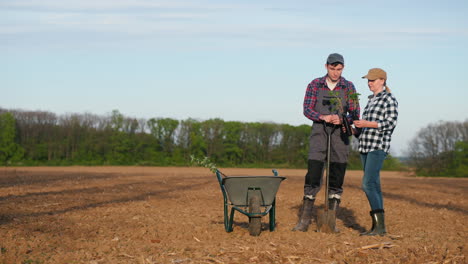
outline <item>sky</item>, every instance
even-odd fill
[[[302,105],[307,84],[313,80],[326,74],[325,63],[328,54],[337,52],[344,56],[345,62],[343,77],[353,82],[360,96],[360,104],[364,107],[370,94],[366,80],[361,78],[370,68],[379,67],[388,73],[387,83],[399,103],[399,120],[392,139],[391,153],[396,156],[405,155],[409,144],[425,126],[442,121],[468,121],[468,85],[464,79],[468,76],[466,64],[468,60],[468,1],[464,0],[400,0],[386,1],[354,0],[250,1],[242,0],[169,1],[131,0],[0,0],[0,108],[52,112],[57,114],[84,113],[108,115],[115,109],[127,117],[143,118],[206,119],[220,118],[226,121],[259,122],[270,122],[295,125],[312,124],[302,113]]]

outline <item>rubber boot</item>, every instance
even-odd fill
[[[386,233],[385,221],[384,216],[384,210],[382,209],[379,209],[371,211],[371,216],[374,223],[374,228],[364,235],[373,236],[377,235],[384,236]]]
[[[303,202],[301,213],[298,222],[294,228],[293,227],[292,231],[300,231],[305,232],[309,229],[308,228],[311,223],[312,215],[312,211],[315,199],[309,199],[304,197]]]
[[[331,210],[333,210],[337,211],[339,207],[340,201],[341,203],[340,199],[334,198],[332,198],[328,200],[329,204],[329,209]]]
[[[340,201],[340,199],[334,198],[330,199],[328,199],[329,206],[329,210],[334,210],[335,214],[335,218],[339,207]],[[336,233],[340,232],[340,230],[335,226],[334,232]]]
[[[370,233],[374,232],[375,227],[376,225],[375,218],[373,216],[373,211],[370,211],[370,215],[372,220],[372,226],[370,230],[369,228],[369,230],[359,234],[362,236],[364,236],[369,234]]]

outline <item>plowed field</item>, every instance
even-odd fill
[[[338,235],[315,232],[315,221],[308,232],[292,232],[301,202],[305,170],[278,169],[279,174],[288,178],[281,185],[277,194],[276,229],[273,233],[268,230],[268,217],[262,217],[262,233],[255,237],[249,235],[247,216],[237,213],[234,219],[234,230],[230,233],[225,232],[223,221],[223,202],[221,190],[215,176],[206,168],[138,167],[36,167],[32,168],[0,168],[0,263],[90,263],[269,263],[468,263],[468,179],[432,178],[416,178],[393,172],[383,172],[382,178],[388,235],[383,237],[363,237],[358,235],[371,225],[368,201],[360,188],[362,172],[348,171],[345,180],[345,190],[337,217]],[[269,169],[231,169],[221,169],[226,175],[273,175]],[[323,190],[316,202],[317,209],[323,206]]]

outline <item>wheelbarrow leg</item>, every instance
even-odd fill
[[[269,225],[270,231],[274,231],[275,229],[276,224],[275,221],[275,214],[276,208],[275,203],[276,205],[276,200],[274,200],[272,204],[272,206],[269,213]]]
[[[233,227],[234,213],[235,212],[234,208],[231,208],[231,212],[228,226],[227,232],[231,232],[233,231]]]
[[[272,205],[272,206],[269,213],[269,225],[270,231],[274,231],[276,226],[275,218],[276,208],[276,199],[274,199]],[[275,169],[272,170],[274,176],[279,176],[278,171]]]
[[[229,217],[228,212],[228,206],[227,201],[225,201],[224,208],[224,223],[225,231],[228,232],[232,232],[233,230],[232,226],[233,226],[234,209],[231,209],[231,213]]]

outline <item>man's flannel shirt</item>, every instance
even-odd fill
[[[318,90],[324,90],[331,91],[328,87],[326,83],[326,79],[327,75],[323,77],[314,79],[313,81],[308,84],[305,95],[304,99],[303,108],[303,112],[305,116],[309,119],[313,121],[320,122],[319,116],[322,114],[314,110],[317,102],[318,94]],[[341,77],[333,91],[344,90],[345,95],[357,93],[354,84],[343,77]],[[359,102],[355,105],[353,101],[348,97],[347,101],[348,109],[348,113],[355,111],[356,117],[359,118],[360,111]],[[348,121],[352,124],[352,118],[348,115]]]

